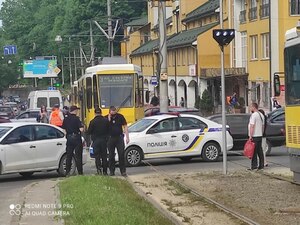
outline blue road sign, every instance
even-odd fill
[[[150,83],[151,84],[155,86],[158,85],[158,81],[156,76],[151,76]]]
[[[17,46],[15,45],[10,45],[2,47],[4,48],[4,55],[12,55],[17,54]]]
[[[48,90],[56,90],[56,87],[52,87],[50,86],[49,85]]]

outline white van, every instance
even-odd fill
[[[61,94],[59,90],[40,90],[38,91],[31,91],[28,96],[28,105],[29,109],[40,109],[42,105],[46,106],[47,108],[48,109],[52,109],[57,103],[60,107],[61,110],[63,107],[62,95]]]

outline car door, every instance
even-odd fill
[[[146,145],[144,153],[146,154],[151,153],[162,153],[169,152],[173,151],[173,147],[174,139],[176,136],[174,135],[175,127],[175,118],[168,118],[170,119],[165,119],[158,122],[149,129],[146,134]]]
[[[35,125],[34,128],[36,147],[36,162],[37,168],[56,168],[62,155],[66,150],[66,138],[65,138],[63,133],[57,129],[51,126],[40,124],[42,125]]]
[[[194,146],[196,142],[199,138],[200,131],[203,131],[207,126],[205,123],[198,119],[193,117],[178,117],[177,120],[178,122],[177,131],[173,133],[174,139],[174,151],[178,151],[178,152],[182,151],[193,150],[195,146]]]
[[[285,114],[284,112],[277,115],[275,116],[270,119],[267,120],[266,132],[267,140],[271,145],[272,146],[280,146],[285,144],[285,135],[283,134],[283,130],[285,126]]]
[[[32,126],[23,126],[15,129],[11,131],[11,133],[6,136],[1,143],[1,148],[4,152],[5,158],[4,164],[5,172],[10,172],[28,170],[34,169],[36,165],[35,162],[35,152],[36,146],[34,140]]]

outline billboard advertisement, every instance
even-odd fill
[[[57,61],[55,60],[24,60],[23,67],[23,77],[26,78],[34,78],[53,77],[57,77],[61,70],[57,67]]]

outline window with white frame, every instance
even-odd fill
[[[269,33],[266,33],[261,35],[262,51],[262,58],[265,59],[269,59]]]
[[[258,57],[258,39],[257,35],[252,35],[254,36],[250,36],[250,40],[251,46],[250,44],[251,50],[251,60],[256,60]]]
[[[242,67],[246,68],[246,72],[247,70],[247,64],[248,56],[247,58],[248,53],[247,48],[248,47],[247,44],[247,33],[245,32],[241,32],[241,42],[242,58]]]
[[[300,0],[290,0],[290,15],[300,15]]]
[[[264,94],[262,98],[264,107],[267,107],[268,106],[269,96],[269,91],[268,82],[263,82],[263,92]]]

